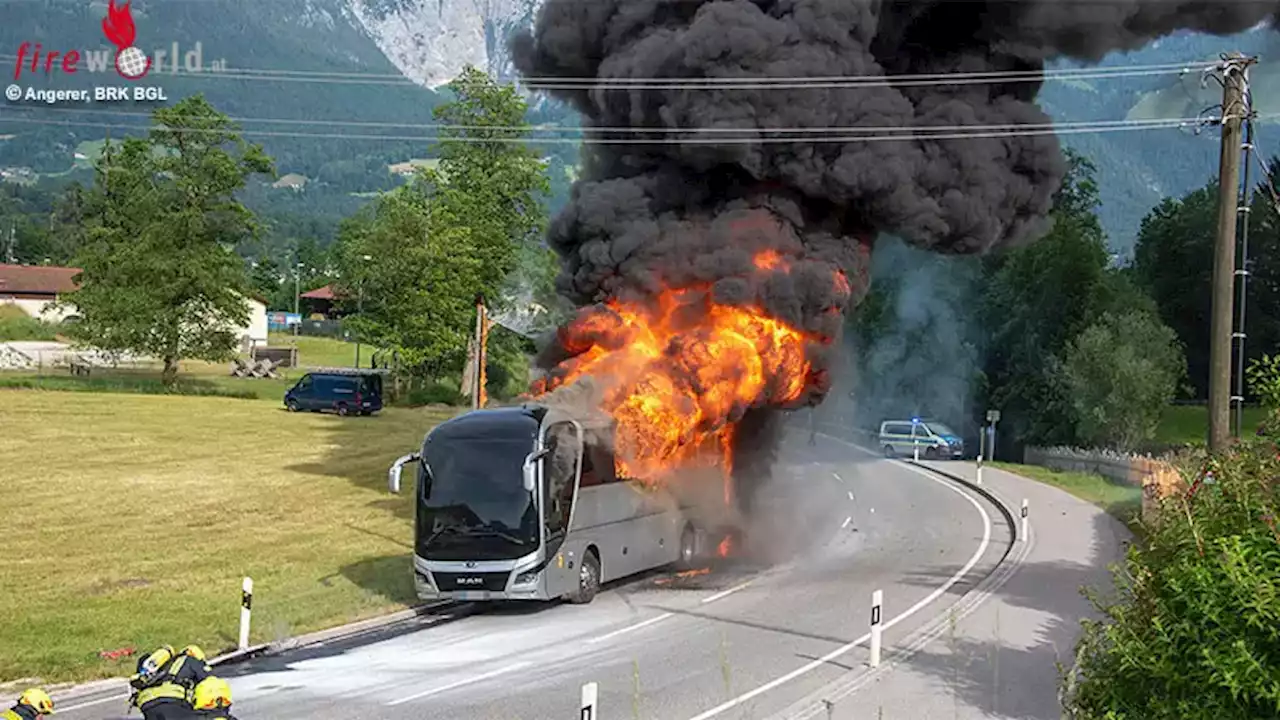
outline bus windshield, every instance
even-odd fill
[[[522,465],[533,446],[531,438],[495,436],[456,438],[427,443],[423,457],[417,518],[419,556],[435,560],[494,560],[518,558],[534,552],[539,544],[539,526],[533,495],[523,488]]]

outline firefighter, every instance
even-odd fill
[[[232,701],[230,687],[223,679],[211,676],[201,681],[195,688],[192,697],[194,717],[210,720],[237,720],[230,712]]]
[[[7,710],[0,712],[0,720],[35,720],[40,717],[54,714],[54,703],[50,696],[43,690],[36,688],[31,688],[22,693],[15,705]]]
[[[135,691],[131,703],[140,709],[145,720],[171,720],[189,715],[192,708],[190,697],[196,685],[211,675],[211,670],[205,661],[205,655],[198,646],[190,645],[176,653],[166,644],[138,662],[138,671],[129,682]]]

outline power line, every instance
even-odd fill
[[[293,137],[298,138],[432,142],[452,141],[473,143],[568,144],[609,145],[719,145],[796,143],[812,144],[930,140],[986,139],[1051,135],[1050,136],[1180,128],[1191,123],[1183,119],[1158,119],[1147,121],[1135,121],[1128,125],[1103,125],[1095,123],[1075,127],[998,130],[988,131],[928,134],[829,136],[818,137],[714,138],[580,138],[548,137],[544,138],[506,137],[371,135],[348,133],[305,133],[241,129],[241,134],[266,137]],[[148,130],[149,126],[124,123],[99,123],[42,119],[24,121],[30,124],[105,128],[122,128]],[[215,131],[201,128],[165,128],[170,132],[195,134]]]
[[[919,133],[1014,130],[1067,129],[1075,127],[1117,127],[1155,122],[1194,125],[1204,120],[1198,117],[1056,122],[906,126],[742,127],[680,127],[604,126],[490,125],[397,123],[391,122],[323,119],[317,120],[250,117],[228,117],[229,121],[236,123],[365,127],[372,128],[399,128],[423,130],[512,132],[621,133],[653,133],[657,134],[702,133],[718,134],[771,133],[809,134],[840,133],[883,134],[914,132]],[[75,108],[69,107],[10,106],[0,109],[24,112],[51,112],[126,117],[147,120],[153,116],[149,113]]]
[[[808,77],[778,77],[756,76],[696,78],[574,78],[538,77],[518,78],[517,84],[536,90],[576,90],[599,89],[632,90],[696,90],[841,89],[871,87],[959,86],[981,84],[1122,78],[1185,73],[1210,67],[1206,62],[1155,64],[1105,68],[1083,68],[1037,71],[1004,71]],[[194,72],[181,69],[175,74],[189,78],[216,80],[244,80],[270,82],[297,82],[342,85],[421,85],[405,75],[316,71],[262,70],[228,68],[224,70],[205,70]],[[0,60],[17,60],[17,55],[0,55]]]

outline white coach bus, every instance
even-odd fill
[[[413,570],[419,598],[467,601],[567,599],[577,603],[590,603],[603,583],[676,562],[688,567],[712,553],[726,531],[718,526],[709,532],[693,511],[698,504],[687,492],[680,500],[666,490],[646,488],[637,481],[616,476],[610,425],[596,431],[560,409],[536,404],[470,411],[441,424],[427,434],[420,451],[399,458],[388,471],[391,492],[400,491],[402,468],[406,463],[418,462]]]

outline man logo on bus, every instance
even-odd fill
[[[118,48],[115,58],[115,66],[118,73],[127,80],[139,80],[150,71],[151,60],[143,51],[133,45],[136,35],[136,28],[130,10],[130,2],[125,2],[123,6],[117,7],[115,0],[109,0],[108,15],[103,19],[102,26],[106,38]]]

